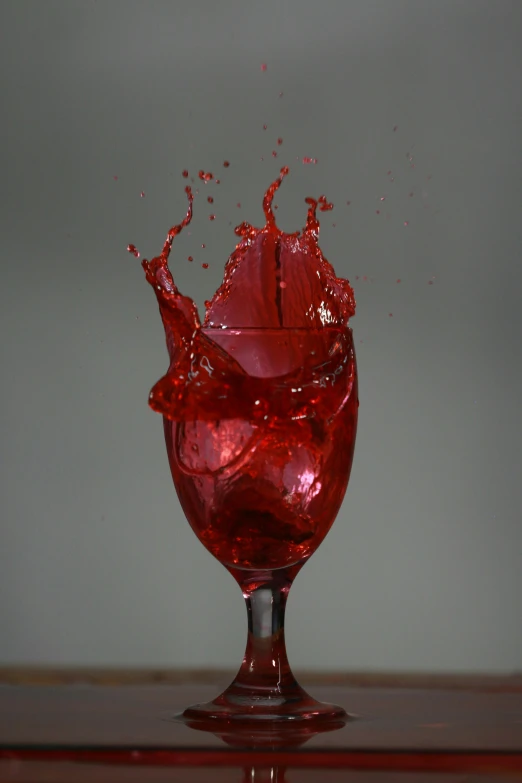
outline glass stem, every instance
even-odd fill
[[[290,690],[298,686],[290,668],[286,652],[284,626],[286,604],[294,573],[290,576],[286,571],[279,574],[273,572],[265,578],[240,582],[248,613],[248,638],[243,662],[232,687],[236,693],[243,691],[249,699],[276,700]]]
[[[183,714],[185,721],[211,721],[205,725],[212,732],[221,720],[228,731],[222,737],[232,745],[233,728],[250,727],[247,736],[242,735],[242,741],[255,744],[256,738],[264,745],[279,741],[281,737],[270,723],[296,725],[302,720],[312,727],[318,720],[323,725],[338,729],[348,718],[342,707],[318,702],[300,687],[291,671],[286,652],[284,627],[286,603],[291,585],[303,562],[272,571],[248,571],[227,567],[241,587],[245,599],[248,616],[248,637],[243,662],[233,682],[211,702],[187,708]],[[285,742],[299,746],[310,737],[309,729],[287,734]],[[258,729],[252,733],[251,728],[257,723]],[[281,774],[284,781],[284,769]]]

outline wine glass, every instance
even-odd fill
[[[342,707],[317,702],[300,687],[290,669],[285,647],[284,620],[288,592],[297,573],[326,536],[341,506],[350,475],[357,427],[358,399],[356,362],[351,328],[330,326],[320,329],[290,328],[202,329],[199,353],[193,357],[193,367],[204,368],[193,394],[203,395],[205,384],[209,405],[193,405],[193,415],[176,421],[164,417],[165,438],[172,476],[184,513],[200,541],[228,569],[242,590],[248,612],[248,636],[244,659],[235,678],[228,688],[211,702],[188,707],[181,717],[191,725],[264,722],[284,723],[306,721],[308,725],[337,724],[348,717]],[[226,378],[214,369],[228,359],[242,372]],[[226,398],[222,413],[216,413],[215,399]]]

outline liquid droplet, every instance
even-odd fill
[[[266,72],[267,68],[267,64],[266,63],[262,63],[261,66],[261,70],[262,72]]]
[[[227,160],[226,159],[223,163],[223,166],[226,168],[228,168],[230,165],[229,161]]]
[[[214,221],[216,219],[216,215],[214,214],[210,214],[209,216],[209,220]]]
[[[142,191],[140,193],[140,197],[143,198],[144,198],[146,194],[144,193],[146,192]]]
[[[182,175],[184,178],[188,178],[189,174],[188,170],[184,170],[182,171]]]
[[[137,258],[141,257],[140,256],[140,253],[134,244],[129,244],[127,247],[127,251],[133,255]]]
[[[282,146],[283,140],[280,136],[277,140],[277,144]]]
[[[318,200],[319,207],[320,211],[324,212],[326,211],[330,211],[334,208],[334,204],[330,202],[328,202],[326,197],[325,195],[321,195]]]
[[[206,263],[202,263],[202,268],[207,269],[208,269],[209,265],[209,264],[205,262]]]
[[[273,158],[276,158],[277,157],[277,153],[276,151],[272,151],[272,153],[271,153]]]
[[[189,255],[188,257],[188,261],[191,262],[193,261],[193,257]]]
[[[302,158],[303,165],[304,164],[315,164],[317,163],[317,159],[306,156]]]
[[[396,132],[398,128],[398,127],[396,124],[393,128],[393,132]]]
[[[267,126],[268,128],[267,124],[264,124],[263,126],[263,130],[267,130]]]
[[[404,225],[406,228],[409,224],[409,221],[404,221]]]
[[[213,174],[210,172],[205,172],[201,169],[198,173],[199,179],[206,183],[207,183],[213,179]]]
[[[214,200],[212,196],[208,196],[207,198],[207,202],[209,203],[213,203]]]

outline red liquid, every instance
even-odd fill
[[[261,230],[244,223],[235,230],[241,239],[226,265],[224,281],[207,307],[203,328],[193,301],[179,293],[167,264],[174,236],[192,219],[192,193],[188,187],[189,207],[185,220],[170,230],[161,256],[143,263],[148,282],[154,287],[165,329],[170,359],[169,371],[151,390],[149,405],[164,416],[165,434],[172,476],[186,516],[199,539],[223,564],[236,569],[275,569],[301,563],[313,553],[331,527],[343,499],[350,474],[356,432],[358,403],[355,353],[348,321],[356,306],[349,282],[336,277],[333,268],[323,257],[317,242],[319,226],[315,211],[332,209],[325,197],[306,200],[309,205],[306,228],[289,236],[277,228],[272,209],[273,197],[288,169],[282,169],[281,176],[267,191],[264,201],[266,224]]]

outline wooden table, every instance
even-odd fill
[[[207,700],[217,694],[232,677],[221,672],[57,670],[0,669],[0,783],[53,783],[103,781],[110,783],[167,783],[225,783],[341,783],[453,783],[522,780],[522,676],[505,677],[373,675],[354,674],[304,675],[299,679],[316,698],[341,704],[356,717],[341,729],[312,736],[303,744],[295,747],[272,741],[268,748],[257,739],[234,736],[225,740],[211,732],[194,730],[172,718],[190,703]]]

